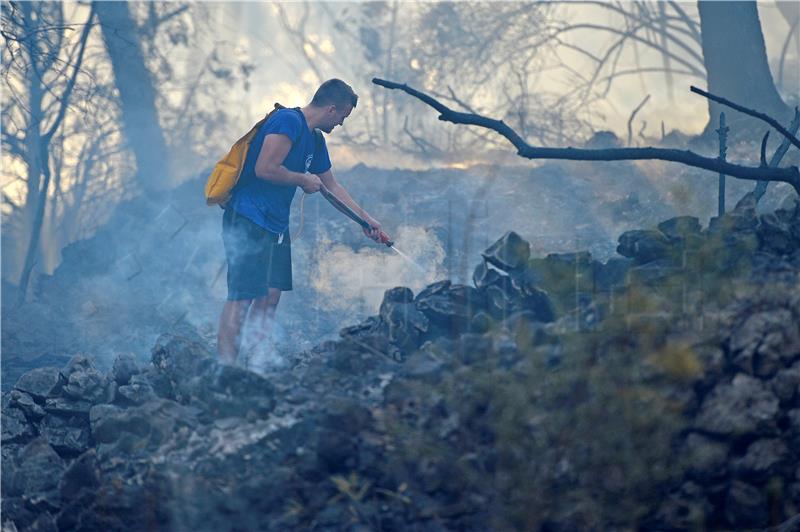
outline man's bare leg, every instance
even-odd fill
[[[218,350],[221,362],[228,364],[235,364],[238,356],[241,342],[242,331],[247,314],[253,300],[249,300],[226,301],[221,314],[220,319],[218,337]]]
[[[271,331],[275,316],[277,306],[279,302],[281,294],[281,290],[270,287],[268,295],[260,298],[254,299],[247,319],[248,339],[247,349],[260,353],[266,353],[268,346],[269,335]]]

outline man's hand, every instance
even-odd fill
[[[363,228],[363,231],[366,236],[377,242],[381,242],[380,238],[381,230],[381,224],[376,220],[367,214],[364,218],[366,222],[370,225],[370,229]]]
[[[301,184],[301,187],[306,194],[312,194],[319,191],[322,185],[322,182],[318,176],[313,174],[305,174],[305,178],[303,184]]]

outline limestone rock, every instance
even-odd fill
[[[698,218],[691,216],[678,216],[659,223],[657,227],[659,231],[672,241],[681,241],[690,235],[699,235],[701,231],[701,227]]]
[[[776,430],[776,417],[779,411],[779,401],[761,381],[743,374],[738,374],[730,384],[720,384],[705,398],[695,422],[695,426],[698,430],[735,438],[740,436],[760,434],[773,434]]]
[[[668,257],[670,250],[670,243],[668,238],[662,233],[656,230],[632,230],[624,233],[619,237],[617,251],[621,255],[634,259],[638,264],[643,264]]]
[[[691,473],[694,478],[701,482],[707,482],[724,476],[727,471],[727,467],[728,446],[723,442],[718,441],[697,433],[692,433],[686,438],[685,445],[685,450]]]
[[[489,262],[494,266],[506,272],[519,269],[523,267],[530,257],[530,244],[513,231],[509,231],[482,253],[485,260]]]
[[[755,486],[735,479],[731,484],[728,492],[725,504],[725,515],[728,522],[737,527],[746,527],[765,526],[768,516],[768,512],[766,496],[763,490]]]
[[[122,386],[128,384],[132,376],[133,376],[141,372],[135,355],[128,353],[124,353],[117,356],[114,361],[111,372],[111,377],[118,385]]]
[[[758,439],[750,444],[744,456],[734,462],[734,466],[737,476],[747,481],[762,482],[779,473],[781,468],[788,463],[790,457],[789,450],[781,439],[777,438]]]
[[[762,377],[769,377],[775,374],[782,366],[786,362],[791,360],[800,353],[800,325],[790,310],[785,307],[766,311],[756,312],[745,318],[743,323],[732,330],[729,345],[732,361],[738,367],[744,371]]]
[[[59,369],[54,367],[35,368],[21,376],[15,385],[16,389],[29,394],[38,401],[43,402],[46,398],[60,393],[62,387],[64,383],[64,379]]]

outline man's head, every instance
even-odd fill
[[[337,79],[330,79],[322,84],[314,95],[310,105],[319,110],[319,121],[316,127],[329,134],[335,126],[341,125],[350,114],[352,110],[357,104],[358,97],[350,86],[341,80]]]

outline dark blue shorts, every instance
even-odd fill
[[[228,292],[227,301],[254,299],[266,296],[270,287],[285,291],[292,290],[291,244],[288,230],[284,232],[282,241],[278,243],[280,235],[266,230],[248,219],[238,214],[232,209],[226,209],[223,215],[223,239],[227,263],[227,282]]]

